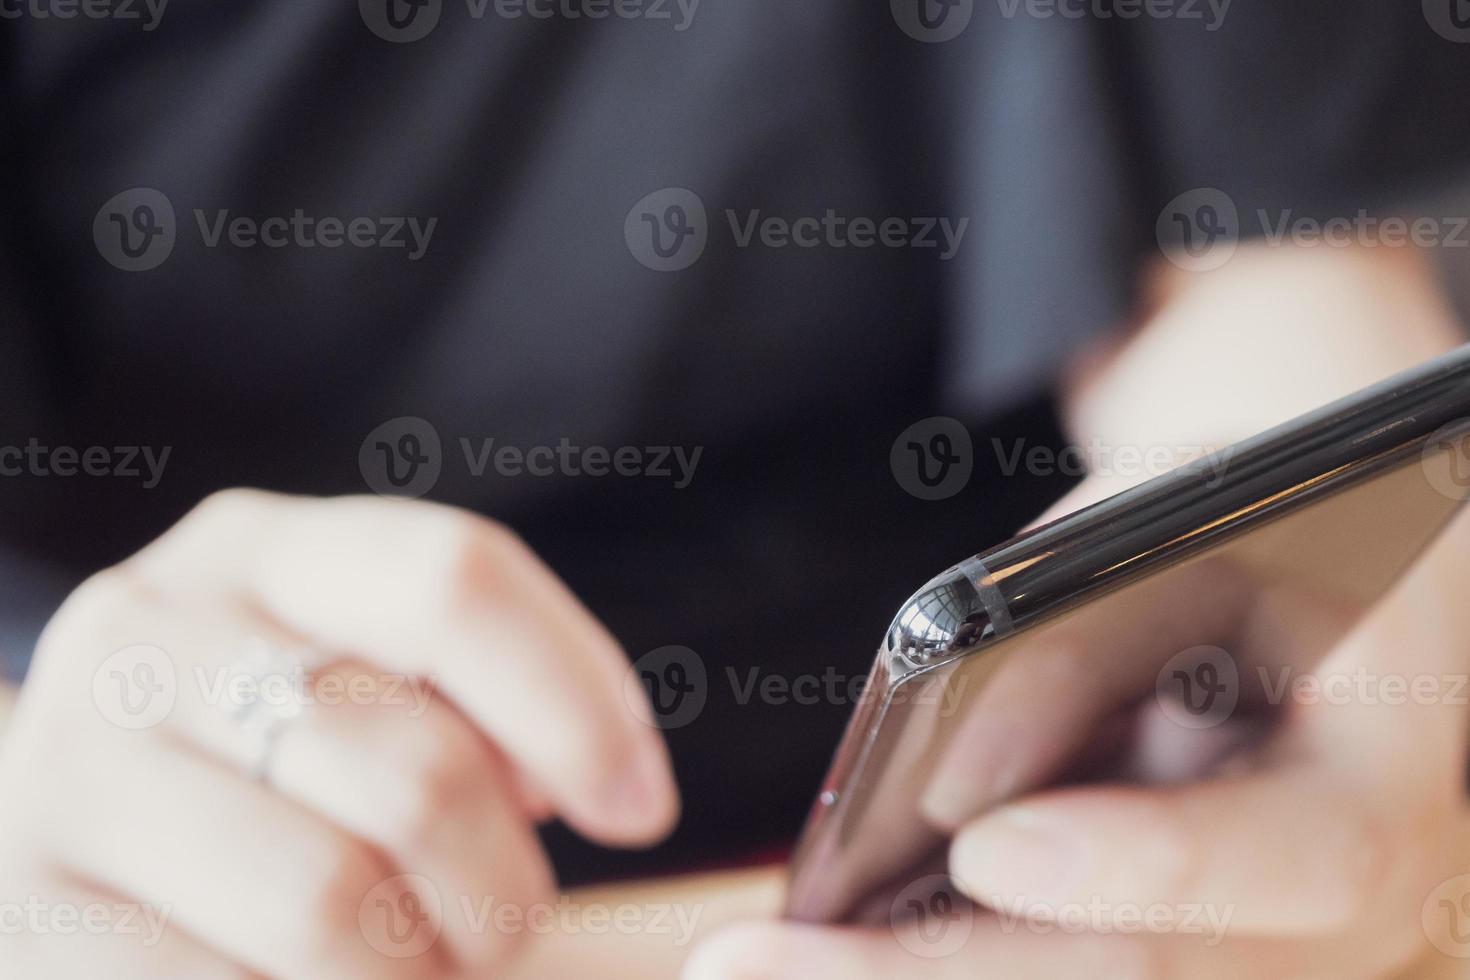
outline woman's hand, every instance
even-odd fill
[[[1462,520],[1316,671],[1282,678],[1281,722],[1270,736],[1193,781],[1178,783],[1149,765],[1225,728],[1200,733],[1178,726],[1156,701],[1145,705],[1131,762],[1139,781],[1040,791],[962,824],[949,850],[949,874],[979,908],[933,905],[927,917],[868,929],[771,924],[735,926],[697,951],[686,976],[700,980],[753,977],[956,978],[982,977],[1237,978],[1245,976],[1366,980],[1396,975],[1433,948],[1452,958],[1470,957],[1470,819],[1464,799],[1470,666],[1470,608],[1464,601],[1470,524]]]
[[[366,498],[318,500],[230,490],[210,498],[145,551],[83,583],[47,626],[0,751],[0,905],[0,971],[3,975],[349,980],[491,975],[512,955],[517,934],[476,913],[486,897],[520,909],[552,898],[553,878],[533,824],[555,813],[595,842],[618,846],[649,844],[677,819],[677,795],[661,738],[629,708],[624,659],[615,641],[517,538],[496,524],[444,506]]]
[[[1384,598],[1316,665],[1267,675],[1274,725],[1252,719],[1202,732],[1175,723],[1155,692],[1157,665],[1136,677],[1135,741],[1114,782],[1035,791],[1003,807],[957,814],[947,870],[977,907],[935,906],[926,918],[867,929],[752,923],[718,935],[696,953],[685,976],[702,979],[745,977],[1211,977],[1376,978],[1392,975],[1435,946],[1449,958],[1470,957],[1470,819],[1465,793],[1470,727],[1470,515],[1462,515]],[[1247,249],[1232,267],[1208,277],[1160,283],[1159,303],[1142,331],[1080,370],[1069,412],[1079,441],[1136,447],[1221,447],[1445,350],[1460,339],[1421,264],[1410,255],[1272,253]],[[1117,684],[1085,684],[1025,715],[1050,733],[1078,718],[1104,718],[1086,700]],[[1124,489],[1137,475],[1098,473],[1051,512],[1053,517]],[[966,805],[982,781],[977,777],[935,795],[941,810]],[[1006,754],[1047,742],[1020,728]],[[1290,635],[1269,639],[1282,664],[1292,663]],[[1306,619],[1306,609],[1276,608],[1277,620]],[[1155,603],[1144,617],[1169,614]]]

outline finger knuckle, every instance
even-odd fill
[[[378,499],[347,498],[331,501],[342,515],[350,515],[350,524],[375,526],[374,541],[384,554],[391,554],[394,566],[412,573],[398,578],[399,587],[410,592],[405,603],[423,615],[458,617],[479,611],[489,598],[507,593],[519,569],[532,559],[531,551],[507,526],[458,508],[419,501],[386,501]]]
[[[216,560],[222,552],[232,551],[257,532],[262,523],[261,516],[275,495],[263,491],[244,488],[231,488],[213,492],[198,503],[162,536],[127,562],[139,575],[164,587],[190,586],[194,580],[189,574],[181,574],[181,568],[198,569],[203,561]]]
[[[1167,944],[1160,942],[1154,937],[1120,934],[1099,937],[1094,949],[1089,951],[1088,958],[1092,975],[1118,980],[1159,980],[1180,974],[1169,972],[1164,960]]]
[[[506,584],[516,568],[526,560],[527,550],[518,537],[505,526],[457,511],[438,516],[433,533],[426,537],[425,565],[431,581],[435,582],[445,616],[471,615],[482,606],[488,596],[504,593]]]
[[[365,844],[345,838],[326,848],[311,871],[298,898],[301,903],[301,914],[292,918],[295,932],[287,941],[305,962],[325,964],[341,961],[343,945],[360,940],[359,911],[361,904],[373,889],[391,876],[391,871],[377,854]]]
[[[1328,879],[1320,893],[1329,898],[1321,911],[1331,924],[1346,925],[1364,916],[1388,886],[1397,859],[1388,843],[1386,830],[1381,821],[1361,807],[1343,807],[1341,815],[1318,840],[1317,845],[1325,857]]]
[[[266,491],[245,487],[230,487],[211,492],[196,505],[185,519],[214,520],[227,520],[255,512],[274,496]]]
[[[403,568],[412,570],[416,595],[423,601],[433,601],[433,597],[443,595],[445,590],[454,588],[466,558],[468,545],[461,518],[452,510],[440,508],[415,508],[411,502],[391,502],[386,505],[393,508],[398,519],[385,523],[391,548]]]
[[[444,740],[436,740],[419,753],[419,758],[409,765],[402,781],[405,785],[397,795],[400,804],[390,831],[401,846],[410,849],[425,847],[431,843],[447,815],[462,809],[471,784],[475,761],[469,752]]]
[[[509,906],[517,909],[523,918],[537,920],[534,925],[490,926],[495,930],[492,942],[486,942],[464,954],[464,959],[467,966],[487,971],[486,975],[497,975],[494,968],[502,967],[519,959],[535,939],[536,933],[532,930],[546,931],[541,911],[553,906],[553,895],[525,896],[501,905],[501,909]]]
[[[151,593],[144,584],[123,567],[117,566],[95,573],[72,591],[53,615],[37,646],[42,651],[56,645],[71,647],[78,643],[92,643],[117,633],[117,627],[124,621],[129,610],[137,608],[150,600]]]
[[[503,523],[466,512],[454,512],[450,519],[451,528],[461,547],[460,556],[473,571],[475,562],[489,561],[499,565],[523,561],[531,556],[530,549],[515,531]]]
[[[1154,868],[1162,893],[1183,900],[1200,893],[1209,873],[1206,851],[1195,838],[1190,829],[1193,820],[1188,805],[1169,801],[1150,807],[1146,812],[1146,821],[1151,833]]]
[[[212,492],[198,503],[175,525],[170,534],[178,537],[208,536],[223,527],[232,527],[258,514],[272,495],[265,491],[247,488],[233,487]]]
[[[537,935],[545,935],[554,927],[547,913],[555,909],[555,898],[549,891],[545,893],[507,890],[503,881],[497,881],[488,901],[485,895],[477,892],[476,901],[485,903],[473,912],[459,910],[457,917],[461,926],[467,925],[475,937],[475,942],[458,944],[454,955],[469,976],[498,976],[503,974],[507,965],[519,959],[527,947],[535,943]],[[467,921],[471,915],[484,915],[483,925]]]

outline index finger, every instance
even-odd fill
[[[128,563],[152,584],[176,593],[233,592],[327,650],[353,652],[384,667],[430,678],[511,759],[575,829],[606,843],[642,843],[662,836],[677,816],[677,797],[665,747],[655,730],[638,721],[624,700],[625,659],[618,644],[554,574],[513,534],[489,521],[454,507],[369,497],[316,499],[231,490],[210,498],[173,530]]]

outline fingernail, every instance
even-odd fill
[[[963,771],[948,771],[956,767],[943,768],[921,796],[920,808],[925,817],[942,829],[956,829],[976,816],[987,807],[1002,802],[1017,790],[1023,768],[1013,760],[996,759],[995,767],[986,769],[986,775],[976,776],[969,761]]]
[[[956,838],[952,848],[951,863],[958,885],[976,901],[997,898],[1042,901],[1067,895],[1068,889],[1084,876],[1090,857],[1070,822],[1030,807],[1003,807],[963,830]]]
[[[973,807],[976,794],[958,782],[941,776],[926,789],[920,800],[920,810],[927,819],[938,827],[948,829],[956,827]]]

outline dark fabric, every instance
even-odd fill
[[[1332,212],[1434,186],[1466,161],[1470,51],[1433,33],[1416,3],[1236,0],[1218,31],[1194,21],[1006,17],[1003,3],[976,3],[968,30],[942,45],[906,37],[886,4],[703,2],[686,32],[655,21],[473,20],[454,2],[423,41],[392,45],[369,32],[352,3],[305,0],[174,4],[151,33],[125,22],[25,19],[3,23],[5,221],[0,236],[0,444],[170,447],[164,479],[0,478],[4,646],[15,665],[66,584],[139,548],[215,487],[244,484],[321,495],[365,491],[357,453],[371,429],[400,415],[426,418],[445,441],[445,469],[431,497],[495,516],[520,530],[636,654],[669,643],[695,648],[711,670],[711,704],[695,723],[669,734],[688,804],[677,840],[648,856],[601,855],[551,832],[566,877],[645,870],[675,860],[720,859],[790,837],[849,707],[737,704],[725,669],[861,675],[891,609],[930,573],[1006,534],[1062,488],[1052,481],[1001,478],[989,437],[1058,438],[1041,398],[1068,352],[1126,316],[1137,262],[1154,251],[1154,219],[1165,202],[1194,187],[1220,186],[1241,204]],[[475,478],[457,457],[460,437],[515,445],[703,446],[700,468],[687,490],[649,479]],[[428,253],[414,263],[400,250],[205,247],[194,210],[242,215],[409,216],[438,219]],[[794,218],[834,209],[847,216],[971,219],[957,256],[942,262],[935,249],[738,248],[725,209]],[[976,477],[961,497],[930,505],[905,494],[888,474],[888,448],[907,424],[942,411],[972,422],[979,450]],[[669,186],[692,189],[709,209],[710,245],[698,263],[677,274],[644,269],[624,244],[624,219],[640,197]],[[91,234],[102,202],[135,186],[159,189],[177,210],[178,242],[163,266],[129,274],[102,261]]]

